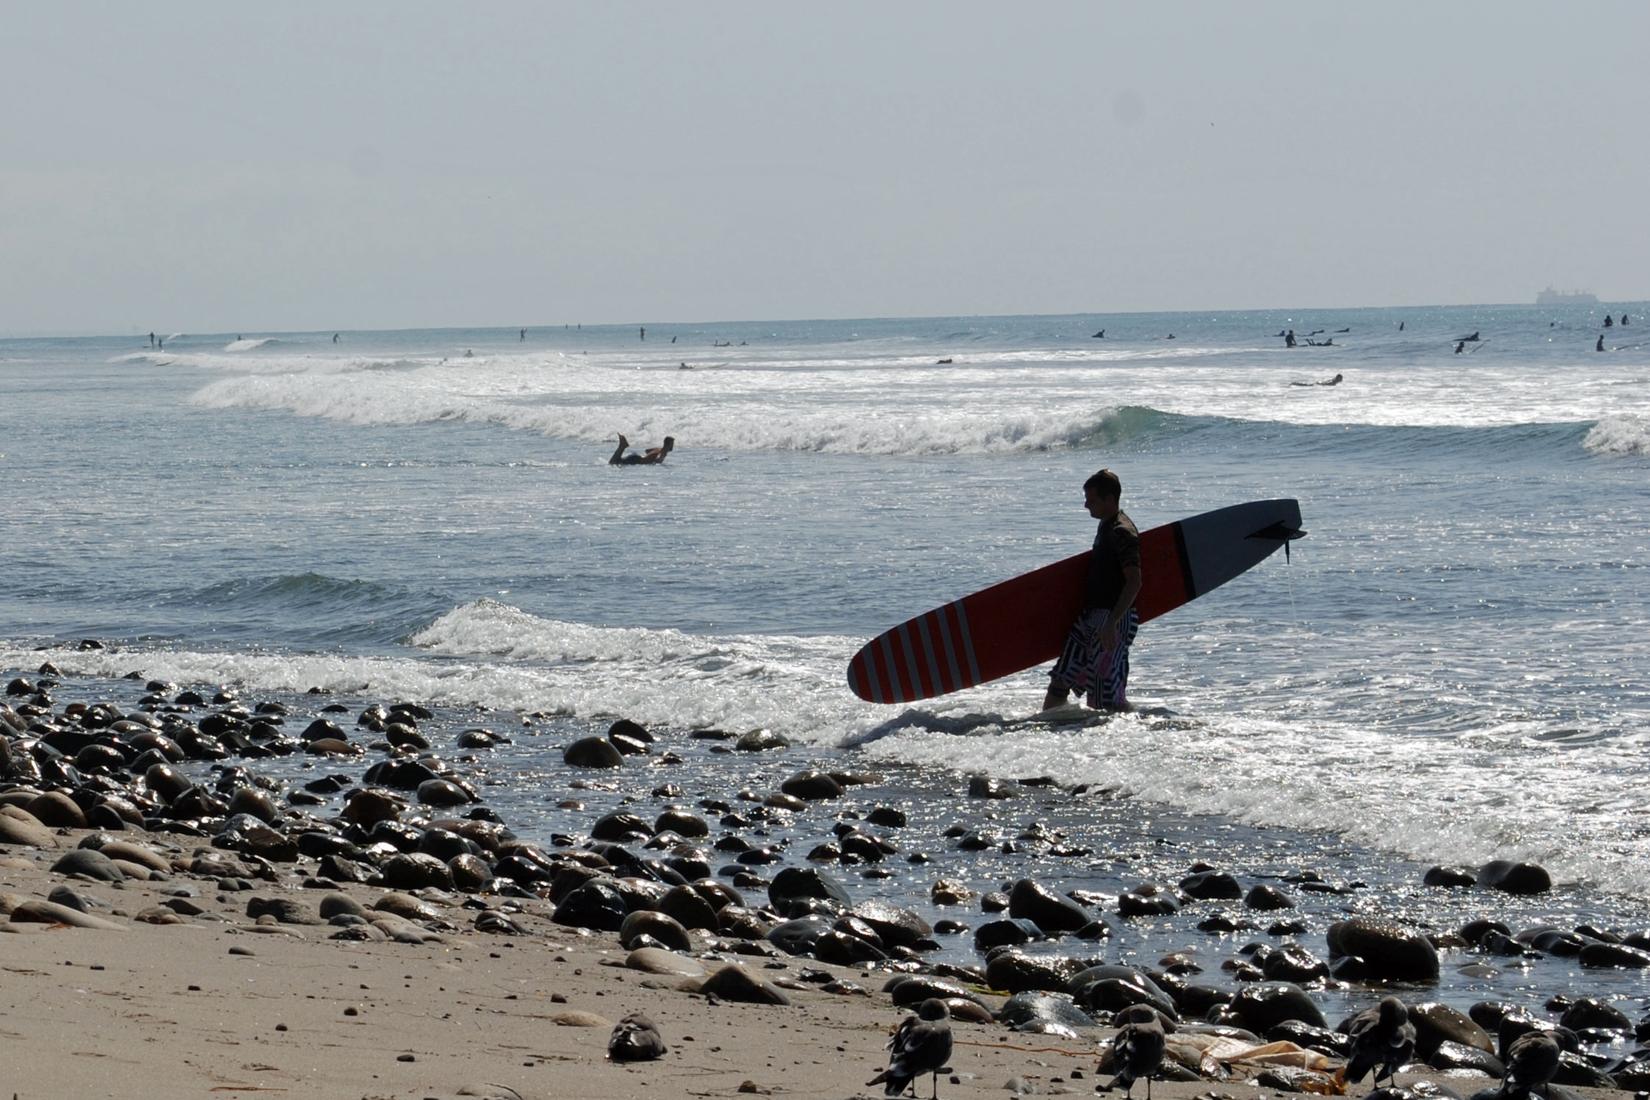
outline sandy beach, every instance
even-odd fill
[[[421,898],[365,887],[306,889],[297,868],[228,892],[216,878],[185,870],[199,854],[167,837],[129,833],[120,839],[158,857],[152,870],[124,859],[127,881],[96,884],[49,869],[87,833],[59,828],[46,844],[0,847],[0,969],[0,1028],[10,1053],[0,1079],[19,1098],[292,1095],[324,1100],[417,1100],[428,1097],[695,1097],[756,1095],[846,1097],[872,1094],[864,1085],[885,1063],[884,1043],[904,1014],[881,989],[884,975],[800,959],[682,954],[682,969],[714,969],[740,961],[750,974],[782,990],[790,1005],[736,1003],[699,992],[701,977],[643,972],[612,935],[565,928],[548,919],[548,904],[529,900],[508,915],[520,935],[477,930],[478,902],[433,891]],[[1110,1028],[1068,1039],[1014,1033],[994,1023],[954,1022],[955,1051],[939,1088],[946,1097],[1090,1093],[1098,1081],[1096,1051]],[[638,1010],[655,1020],[668,1052],[655,1062],[611,1063],[605,1051],[614,1022]],[[1156,1083],[1165,1097],[1267,1095],[1248,1068],[1223,1081]],[[343,895],[363,906],[371,923],[351,925],[366,939],[342,940],[316,916],[324,899]],[[1399,1082],[1425,1096],[1427,1082],[1465,1096],[1492,1082],[1483,1076],[1404,1072]],[[55,922],[29,905],[67,887],[90,912],[56,911],[93,928]],[[423,919],[396,918],[377,905],[418,916],[411,906],[426,907]],[[279,903],[281,916],[247,914]],[[201,854],[233,863],[233,857],[204,848]]]

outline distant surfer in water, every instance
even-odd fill
[[[1069,633],[1062,654],[1054,666],[1043,706],[1045,710],[1065,704],[1071,691],[1084,692],[1089,707],[1123,712],[1132,709],[1125,694],[1129,670],[1128,651],[1138,629],[1139,616],[1134,604],[1142,585],[1138,528],[1120,508],[1121,481],[1115,472],[1103,468],[1084,482],[1084,502],[1090,516],[1100,521],[1084,586],[1083,603]]]
[[[1606,350],[1603,343],[1603,335],[1600,333],[1595,346],[1595,352],[1602,352]]]
[[[1337,373],[1331,378],[1314,382],[1303,382],[1295,381],[1290,383],[1290,385],[1299,387],[1322,386],[1332,386],[1340,384],[1343,380],[1343,374]]]
[[[618,445],[609,460],[609,465],[661,464],[674,447],[674,439],[671,435],[665,437],[661,446],[649,449],[643,453],[624,454],[629,445],[625,436],[621,433],[618,437]]]

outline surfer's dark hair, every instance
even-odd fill
[[[1083,486],[1084,490],[1097,489],[1103,498],[1120,498],[1121,490],[1121,484],[1118,475],[1109,469],[1101,469],[1086,480]]]

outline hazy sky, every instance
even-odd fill
[[[1650,3],[1345,3],[839,2],[351,3],[1,2],[0,334],[313,329],[1530,301],[1545,284],[1592,289],[1609,301],[1650,298]]]

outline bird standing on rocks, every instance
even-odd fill
[[[1507,1049],[1504,1077],[1499,1094],[1512,1100],[1524,1100],[1551,1082],[1559,1067],[1561,1052],[1559,1045],[1550,1035],[1541,1031],[1531,1031],[1519,1037]]]
[[[1116,1034],[1111,1043],[1112,1064],[1116,1069],[1116,1075],[1108,1085],[1098,1087],[1096,1091],[1113,1091],[1120,1086],[1124,1088],[1126,1097],[1132,1096],[1132,1086],[1136,1080],[1145,1079],[1147,1100],[1151,1097],[1151,1081],[1161,1067],[1166,1045],[1165,1033],[1160,1022],[1154,1019],[1126,1023]]]
[[[953,1040],[949,1022],[949,1008],[942,999],[930,998],[922,1002],[915,1015],[906,1017],[900,1024],[887,1045],[890,1052],[888,1067],[866,1085],[884,1083],[886,1096],[898,1096],[909,1087],[914,1097],[915,1093],[915,1080],[924,1073],[933,1073],[933,1098],[937,1100],[937,1077],[945,1068],[953,1049]]]
[[[1374,1072],[1373,1083],[1378,1086],[1383,1075],[1391,1085],[1396,1071],[1413,1057],[1417,1030],[1409,1020],[1409,1010],[1399,998],[1389,995],[1372,1008],[1363,1011],[1353,1018],[1350,1025],[1351,1051],[1347,1061],[1336,1073],[1337,1084],[1361,1081],[1366,1073]]]
[[[666,1046],[656,1026],[649,1017],[641,1013],[631,1013],[623,1018],[614,1028],[608,1043],[608,1056],[612,1061],[621,1062],[656,1060],[666,1053]]]

